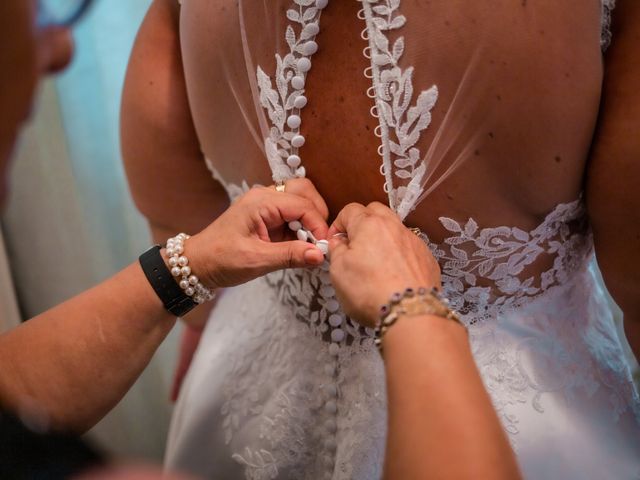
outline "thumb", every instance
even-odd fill
[[[265,273],[277,270],[289,268],[294,268],[313,267],[321,265],[324,260],[324,254],[316,247],[308,242],[296,241],[283,242],[265,243],[262,250],[262,267]]]

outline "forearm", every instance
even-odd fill
[[[469,348],[466,332],[458,323],[431,316],[401,318],[389,331],[383,340],[389,405],[389,428],[385,466],[385,479],[464,478],[503,479],[520,478],[514,456],[479,376]]]
[[[20,411],[24,406],[34,405],[48,414],[54,427],[83,431],[93,425],[118,403],[148,363],[158,347],[175,323],[175,318],[165,310],[146,278],[140,266],[136,263],[94,288],[32,319],[13,331],[0,337],[0,401],[9,408]]]

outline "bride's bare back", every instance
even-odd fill
[[[463,221],[472,216],[481,226],[515,225],[527,230],[534,228],[557,204],[578,198],[599,103],[601,79],[601,5],[599,1],[535,2],[504,0],[488,2],[453,1],[427,2],[404,0],[399,9],[408,21],[390,38],[405,37],[405,50],[401,63],[402,68],[414,67],[413,84],[416,94],[436,84],[440,94],[432,113],[432,122],[418,141],[423,157],[436,137],[442,146],[435,160],[442,162],[436,180],[449,164],[460,164],[408,218],[408,224],[420,226],[437,240],[442,233],[437,217],[444,215]],[[246,34],[244,47],[238,2],[230,0],[190,0],[183,2],[180,25],[183,61],[191,110],[202,150],[227,183],[272,184],[270,169],[260,144],[261,134],[250,85],[256,64],[272,77],[275,73],[274,53],[283,51],[287,1],[278,2],[283,8],[266,7],[260,0],[242,1]],[[304,90],[310,102],[302,112],[301,132],[308,140],[299,151],[308,175],[324,196],[333,215],[348,202],[388,201],[380,171],[379,139],[373,133],[379,121],[369,113],[374,101],[365,95],[372,82],[362,74],[371,63],[362,53],[367,44],[360,36],[365,23],[358,16],[360,1],[334,1],[323,11],[317,52]],[[275,11],[282,17],[265,23]],[[247,50],[253,63],[248,67]]]

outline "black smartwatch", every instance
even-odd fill
[[[182,317],[196,307],[197,303],[189,296],[184,291],[175,280],[166,265],[161,253],[161,245],[155,245],[145,252],[139,257],[139,262],[146,277],[157,295],[162,302],[164,306],[169,312],[178,317]]]

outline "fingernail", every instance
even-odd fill
[[[317,248],[311,248],[304,252],[304,262],[308,265],[316,266],[320,264],[324,261],[324,256],[321,251]]]

